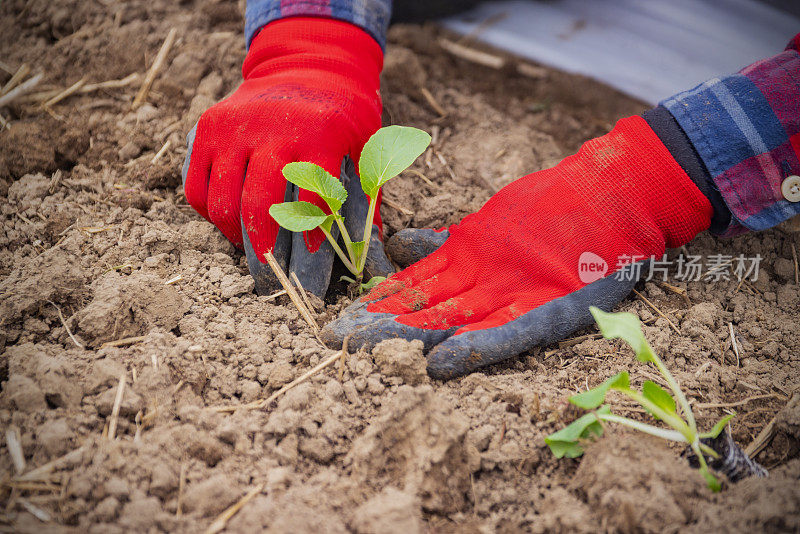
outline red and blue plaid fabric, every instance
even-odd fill
[[[764,230],[800,213],[800,203],[786,201],[781,192],[781,183],[790,175],[800,175],[800,34],[797,34],[782,53],[755,63],[730,76],[712,79],[690,90],[678,94],[662,102],[684,130],[700,156],[733,216],[731,224],[721,235],[729,236],[752,230]]]
[[[247,47],[258,30],[271,21],[292,16],[318,16],[332,18],[349,22],[364,29],[368,33],[385,49],[386,33],[391,13],[391,0],[248,0],[245,17],[245,34]]]

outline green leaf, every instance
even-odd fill
[[[626,312],[616,313],[608,313],[596,307],[592,306],[590,310],[596,321],[604,337],[608,339],[622,339],[632,346],[636,354],[638,360],[644,363],[652,362],[655,363],[653,352],[642,332],[640,321],[635,315]]]
[[[301,202],[290,202],[278,204],[273,204],[269,209],[269,213],[279,225],[293,232],[301,232],[314,229],[325,223],[330,216],[326,214],[317,206],[308,202],[299,201]]]
[[[354,256],[352,259],[355,264],[358,264],[364,249],[365,243],[364,241],[355,241],[351,243]]]
[[[364,291],[368,291],[378,284],[386,280],[386,277],[380,276],[374,276],[367,282],[361,285],[361,289]]]
[[[707,466],[702,466],[699,470],[705,479],[709,488],[714,492],[721,492],[721,485],[718,479],[712,474],[710,470]]]
[[[736,416],[736,412],[725,416],[717,422],[714,426],[709,432],[699,434],[699,438],[714,438],[718,437],[728,423],[732,418]]]
[[[601,436],[603,432],[603,425],[598,421],[596,413],[590,413],[584,415],[576,420],[566,427],[546,437],[545,441],[554,455],[558,458],[566,457],[570,458],[574,458],[583,454],[583,449],[580,442],[593,436]],[[609,406],[602,406],[595,412],[598,414],[611,414]]]
[[[584,409],[593,410],[602,404],[609,389],[616,388],[629,388],[629,372],[621,372],[611,377],[598,386],[587,391],[574,395],[569,398],[570,402]]]
[[[643,396],[668,413],[676,413],[676,402],[669,393],[653,381],[648,380],[643,383]],[[650,414],[657,418],[654,414]]]
[[[362,151],[359,161],[359,172],[363,191],[371,198],[375,198],[381,186],[411,165],[418,156],[422,154],[430,143],[431,137],[427,132],[414,128],[393,125],[379,129],[367,142]]]
[[[285,165],[282,172],[285,178],[290,182],[302,188],[313,192],[317,194],[326,201],[332,212],[338,211],[346,200],[348,195],[346,190],[339,180],[321,167],[313,163],[307,162],[293,162]]]

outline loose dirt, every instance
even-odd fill
[[[800,416],[798,409],[800,366],[800,296],[791,247],[800,248],[800,237],[786,227],[729,241],[703,235],[687,246],[690,254],[762,255],[759,281],[678,282],[687,299],[650,282],[638,289],[678,326],[680,335],[635,295],[619,306],[642,318],[648,338],[680,380],[704,427],[734,408],[733,437],[745,447],[774,419],[774,436],[756,458],[772,471],[769,478],[743,481],[713,496],[676,448],[613,428],[579,460],[555,460],[542,439],[578,415],[565,398],[629,367],[637,385],[650,377],[624,345],[593,336],[528,352],[506,363],[446,384],[427,379],[420,344],[390,340],[370,354],[355,354],[290,391],[266,409],[220,413],[208,408],[262,400],[333,353],[320,345],[287,298],[256,297],[243,256],[187,205],[179,182],[185,135],[203,110],[236,88],[245,51],[241,31],[243,2],[202,1],[60,2],[9,0],[0,4],[0,58],[14,69],[24,62],[46,73],[40,90],[66,87],[83,78],[91,84],[145,72],[172,26],[179,37],[144,106],[129,110],[139,84],[71,96],[48,111],[28,102],[3,111],[11,126],[0,135],[0,426],[18,432],[27,472],[60,458],[49,471],[24,484],[12,482],[14,468],[5,441],[0,448],[0,524],[20,532],[198,532],[253,488],[261,488],[226,525],[229,531],[403,532],[792,531],[800,530]],[[525,173],[550,166],[643,105],[592,81],[542,68],[535,77],[478,66],[450,56],[437,43],[445,34],[434,26],[393,26],[383,76],[384,122],[417,126],[435,134],[433,150],[414,165],[433,185],[408,171],[386,187],[383,213],[387,236],[404,227],[442,227],[481,207],[493,191]],[[333,318],[348,301],[335,286],[318,318],[321,324]],[[107,438],[121,376],[126,384],[119,407],[115,441]],[[418,88],[425,87],[447,114],[442,118]],[[737,336],[738,360],[730,345],[730,324]],[[645,418],[631,406],[620,406],[625,415]],[[150,162],[165,143],[171,144],[159,161]]]

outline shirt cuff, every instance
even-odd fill
[[[386,44],[386,34],[391,12],[391,0],[248,0],[245,15],[245,31],[246,45],[249,49],[251,41],[261,28],[272,21],[293,16],[313,16],[336,19],[351,23],[363,29],[376,40],[384,51]]]

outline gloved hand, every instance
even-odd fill
[[[591,323],[590,305],[609,310],[629,293],[637,279],[628,272],[620,281],[614,274],[625,259],[661,257],[667,247],[680,247],[710,225],[712,207],[641,116],[621,120],[609,134],[586,143],[577,154],[565,159],[556,167],[528,175],[503,188],[478,211],[442,233],[426,230],[408,233],[420,252],[446,239],[434,253],[378,285],[323,330],[323,340],[335,344],[351,333],[349,348],[369,347],[386,338],[422,339],[428,352],[428,371],[433,378],[452,378],[516,355],[535,346],[553,342]],[[600,270],[581,269],[581,265],[591,261]]]
[[[383,55],[379,44],[363,30],[349,23],[323,18],[292,17],[270,23],[253,39],[243,65],[244,81],[232,95],[205,112],[187,139],[189,147],[183,173],[185,194],[188,202],[237,246],[244,247],[258,293],[270,291],[277,285],[263,255],[271,250],[283,268],[296,273],[305,289],[323,297],[329,283],[334,253],[319,229],[295,236],[278,226],[267,211],[272,204],[293,200],[313,202],[327,211],[326,204],[316,194],[288,185],[281,172],[285,164],[295,161],[309,161],[319,165],[348,184],[350,180],[343,175],[346,155],[357,161],[365,142],[381,126],[381,103],[378,91]],[[352,197],[342,210],[349,223],[363,231],[367,201],[359,187],[348,187]],[[393,271],[378,242],[373,255],[371,275],[385,275]],[[381,235],[380,214],[376,209],[377,236]],[[359,231],[350,235],[355,240],[362,238]],[[351,164],[351,177],[356,177]]]

